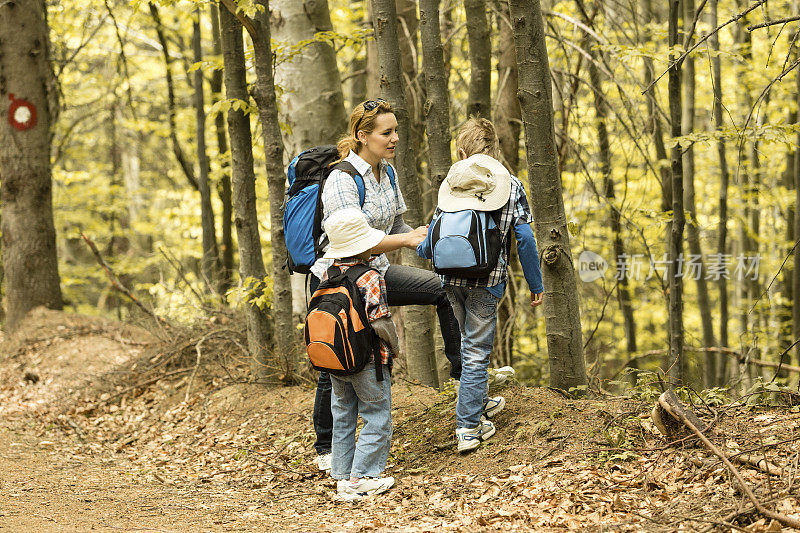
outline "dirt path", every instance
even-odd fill
[[[508,405],[495,420],[498,434],[472,454],[454,453],[453,397],[393,377],[393,420],[395,429],[387,474],[397,478],[397,485],[387,493],[356,504],[334,501],[334,480],[315,469],[311,419],[313,388],[300,386],[269,389],[230,378],[236,352],[221,344],[215,347],[204,331],[203,359],[209,363],[199,374],[186,367],[197,359],[197,340],[178,339],[177,350],[149,339],[146,331],[89,317],[44,311],[33,314],[17,341],[0,343],[0,528],[10,531],[331,531],[692,531],[715,525],[730,531],[723,518],[754,532],[779,530],[747,509],[724,467],[692,443],[667,443],[649,423],[650,400],[574,400],[547,389],[515,386],[502,390]],[[772,509],[795,516],[800,514],[800,496],[796,490],[800,452],[800,416],[795,409],[720,407],[715,440],[729,452],[757,448],[783,469],[771,478],[754,469],[741,468],[747,482]],[[138,366],[142,361],[153,363],[145,377]],[[155,360],[164,377],[152,379]]]

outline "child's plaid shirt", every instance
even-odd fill
[[[384,277],[378,271],[371,269],[359,277],[356,282],[364,302],[368,320],[372,322],[383,317],[392,317],[387,302],[387,295]],[[370,266],[369,262],[354,258],[336,259],[332,266],[339,267],[343,273],[350,267],[360,264]],[[392,356],[390,348],[384,341],[380,339],[381,364],[389,364]],[[328,278],[326,270],[321,279],[321,282]]]

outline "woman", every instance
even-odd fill
[[[326,182],[322,195],[323,209],[323,224],[333,212],[348,208],[361,209],[371,227],[386,232],[387,236],[371,250],[373,256],[369,264],[384,275],[389,306],[420,305],[436,305],[444,343],[445,353],[451,364],[450,376],[458,381],[461,374],[460,351],[460,330],[451,306],[439,279],[430,271],[402,265],[390,265],[385,253],[404,247],[414,249],[428,235],[425,225],[414,230],[403,221],[402,214],[408,209],[395,179],[393,185],[388,173],[389,160],[393,159],[398,141],[396,118],[389,103],[381,99],[365,101],[356,107],[350,117],[348,135],[338,142],[338,148],[341,160],[351,163],[364,180],[365,195],[364,204],[360,205],[358,193],[353,177],[340,169],[332,171]],[[331,382],[328,373],[320,373],[314,407],[314,424],[317,440],[315,445],[320,470],[330,470],[330,455],[333,424],[331,412]],[[310,287],[313,292],[332,260],[321,258],[312,266]]]

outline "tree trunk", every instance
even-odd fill
[[[14,332],[27,312],[35,307],[43,305],[51,309],[62,309],[62,303],[53,218],[50,152],[50,133],[58,113],[57,89],[50,62],[49,35],[45,2],[38,0],[20,0],[0,4],[0,78],[2,82],[0,98],[0,139],[1,143],[0,154],[0,193],[3,267],[5,271],[7,318],[7,331]]]
[[[423,224],[423,216],[420,192],[416,171],[416,158],[410,139],[410,119],[405,99],[398,40],[397,17],[394,0],[372,0],[373,17],[379,63],[382,94],[391,104],[398,121],[398,134],[401,141],[397,146],[395,163],[398,171],[398,176],[408,208],[405,218],[410,225],[417,226]],[[432,313],[424,306],[412,306],[404,308],[405,320],[405,330],[414,332],[415,342],[406,342],[406,361],[410,376],[427,385],[438,386],[438,379],[434,351]],[[413,266],[425,266],[411,250],[404,250],[404,262]]]
[[[502,161],[513,175],[517,175],[519,168],[519,145],[521,130],[521,111],[517,96],[518,86],[518,75],[512,28],[510,24],[510,14],[507,0],[498,1],[499,13],[496,19],[498,34],[497,64],[498,84],[494,122],[499,141]],[[498,337],[501,341],[495,343],[495,359],[503,365],[513,365],[516,290],[516,284],[509,282],[507,286],[507,294],[503,297],[498,308]],[[510,280],[520,269],[517,255],[516,246],[512,246],[508,264],[508,275]]]
[[[280,129],[273,71],[274,58],[271,46],[271,37],[269,0],[257,0],[258,4],[264,7],[264,11],[257,14],[254,23],[255,33],[251,35],[254,45],[254,60],[256,79],[253,95],[258,107],[262,130],[269,195],[270,225],[273,294],[272,299],[272,310],[275,329],[276,347],[279,360],[283,364],[285,375],[282,379],[288,379],[292,372],[297,370],[301,364],[300,353],[296,346],[294,323],[292,315],[292,292],[288,269],[282,268],[287,256],[282,216],[282,207],[284,195],[285,177],[283,163],[284,149]],[[343,106],[339,91],[339,106]]]
[[[406,104],[408,110],[409,124],[409,137],[404,141],[411,145],[413,153],[417,156],[414,162],[421,201],[421,207],[423,214],[432,210],[433,192],[425,175],[421,163],[423,159],[418,156],[423,152],[424,130],[423,110],[426,97],[425,83],[419,71],[420,67],[418,58],[419,54],[417,42],[417,38],[419,23],[417,16],[417,0],[395,0],[398,25],[398,37]]]
[[[800,338],[800,246],[796,246],[794,253],[794,265],[792,282],[793,302],[793,335],[794,339]],[[800,238],[800,148],[795,151],[794,164],[794,182],[795,196],[794,233],[795,239]],[[800,68],[795,69],[796,89],[796,97],[798,106],[800,106]],[[795,349],[797,364],[800,365],[800,344]],[[798,131],[797,140],[797,146],[800,147],[800,133]],[[797,57],[800,57],[800,45],[796,44],[797,48]]]
[[[711,308],[706,279],[706,270],[702,254],[695,198],[695,185],[694,178],[695,160],[693,146],[689,145],[683,155],[684,201],[689,217],[687,228],[688,243],[692,261],[698,263],[697,271],[691,273],[696,276],[698,308],[701,320],[703,345],[706,349],[717,345],[714,338]],[[682,135],[689,135],[694,131],[695,113],[695,65],[693,57],[687,57],[684,64],[683,85],[685,92],[683,100],[683,114]],[[705,387],[710,387],[714,379],[716,371],[714,363],[716,353],[706,352],[702,376]],[[688,34],[691,28],[695,13],[695,0],[684,0],[684,31]],[[692,38],[690,45],[695,42]]]
[[[231,144],[232,184],[234,203],[235,224],[239,251],[241,282],[255,298],[263,294],[265,287],[264,281],[266,274],[262,256],[256,209],[255,180],[253,164],[252,143],[249,117],[241,110],[230,109],[227,118]],[[224,65],[226,98],[248,101],[242,30],[241,25],[226,8],[222,7],[219,12]],[[253,378],[269,382],[276,382],[277,369],[268,349],[272,347],[267,311],[248,301],[245,307],[247,323],[248,347],[252,358],[251,365]]]
[[[158,8],[152,1],[149,5],[151,15],[155,23],[157,36],[161,47],[165,63],[165,77],[167,85],[168,99],[168,120],[170,131],[170,137],[174,154],[188,182],[194,189],[199,191],[199,185],[195,176],[193,167],[186,157],[177,136],[177,126],[176,122],[177,106],[175,100],[175,94],[174,83],[171,71],[171,66],[173,59],[169,52],[168,44]]]
[[[685,220],[683,200],[683,171],[681,146],[676,144],[671,151],[672,213],[672,225],[669,243],[669,266],[668,270],[669,302],[668,308],[669,322],[669,352],[670,360],[669,373],[672,385],[680,384],[684,376],[685,369],[683,320],[682,249]],[[674,65],[669,69],[668,86],[672,138],[681,137],[682,112],[681,99],[681,64],[674,61],[674,54],[670,53],[669,64]],[[670,0],[669,23],[669,44],[672,48],[677,45],[679,24],[680,0]]]
[[[550,71],[540,4],[538,0],[510,0],[510,4],[519,76],[519,97],[525,132],[528,174],[531,190],[538,191],[537,201],[532,204],[537,238],[541,251],[545,291],[544,310],[550,366],[550,379],[552,387],[567,390],[573,387],[583,387],[586,383],[585,363],[582,348],[580,316],[577,288],[564,208],[560,173],[556,152]]]
[[[429,166],[433,191],[438,191],[439,187],[446,176],[451,163],[449,111],[449,99],[444,70],[443,53],[439,22],[439,8],[440,0],[420,0],[420,11],[421,38],[423,51],[423,66],[425,77],[427,100],[424,107],[426,118],[427,136],[430,153]]]
[[[341,81],[334,49],[328,41],[318,41],[304,46],[300,52],[289,60],[279,63],[275,70],[275,82],[285,90],[281,103],[279,118],[291,133],[284,136],[284,143],[290,158],[309,148],[324,144],[335,144],[347,127],[347,117],[345,112]],[[327,0],[272,0],[271,5],[271,22],[274,39],[283,46],[298,46],[301,41],[312,41],[316,32],[333,30]],[[294,320],[300,322],[306,313],[305,276],[291,275],[291,280]]]
[[[726,144],[721,134],[724,123],[722,114],[723,110],[722,95],[721,59],[718,54],[713,54],[712,60],[713,96],[714,94],[713,114],[716,131],[720,136],[717,141],[717,148],[720,170],[719,215],[717,250],[717,256],[719,261],[727,252],[727,234],[729,173],[726,156]],[[725,276],[719,276],[717,283],[719,294],[720,318],[720,346],[725,347],[729,346],[728,333],[728,323],[729,317],[727,280]],[[706,357],[707,375],[712,372],[715,380],[714,385],[721,385],[726,382],[727,364],[727,356],[720,354],[710,354],[712,358]],[[715,28],[718,23],[717,14],[718,0],[711,0],[710,9],[710,27]],[[715,52],[719,51],[719,43],[718,32],[710,37],[711,47]]]
[[[225,114],[221,112],[215,115],[215,128],[217,140],[218,157],[221,168],[221,176],[217,191],[222,205],[221,221],[222,239],[222,263],[218,289],[220,294],[225,295],[231,286],[234,267],[234,247],[232,235],[232,220],[233,214],[231,192],[230,166],[227,156],[228,151],[227,134],[225,127]],[[214,56],[220,57],[222,53],[220,40],[219,13],[216,3],[210,4]],[[222,98],[222,70],[216,69],[212,74],[210,85],[214,104]]]
[[[220,268],[214,216],[211,200],[211,195],[209,179],[209,165],[206,148],[205,129],[206,114],[204,104],[204,77],[203,70],[199,68],[194,71],[194,101],[196,112],[197,136],[197,149],[199,169],[199,189],[201,200],[201,218],[203,258],[201,263],[203,275],[209,289],[215,290]],[[195,64],[203,61],[200,21],[202,15],[198,6],[195,11],[195,19],[193,23],[193,35],[192,44]]]
[[[616,263],[622,258],[627,257],[622,237],[621,215],[619,209],[615,204],[615,185],[612,173],[612,165],[610,143],[607,124],[608,120],[608,104],[602,89],[602,81],[597,64],[601,52],[596,51],[589,41],[589,34],[584,41],[584,49],[588,50],[592,60],[587,62],[591,86],[594,98],[597,125],[600,171],[603,178],[604,195],[609,203],[609,218],[613,244],[615,267],[616,272],[626,272]],[[627,275],[623,275],[618,280],[617,290],[619,305],[623,316],[627,350],[627,360],[633,361],[629,368],[639,368],[633,357],[637,350],[636,333],[636,327],[633,310],[631,292]],[[592,21],[587,17],[585,10],[581,9],[584,14],[586,26],[593,27]]]
[[[753,229],[750,225],[751,216],[752,186],[748,152],[745,146],[747,141],[742,140],[739,153],[740,159],[736,174],[742,206],[739,225],[740,257],[744,256],[755,247],[750,233]],[[737,97],[743,110],[743,116],[747,116],[752,106],[752,98],[749,91],[748,74],[752,64],[752,41],[751,34],[742,27],[737,26],[734,32],[736,43],[742,56],[742,63],[738,66],[736,75]],[[747,310],[752,297],[750,284],[742,278],[736,284],[739,307],[739,314],[740,338],[748,332],[750,324]],[[737,0],[737,8],[743,8],[746,4],[741,0]],[[748,18],[744,17],[741,24],[747,24]],[[747,135],[746,130],[743,135]]]
[[[469,47],[470,69],[470,81],[467,108],[467,116],[474,115],[489,119],[491,118],[491,42],[487,16],[486,4],[485,0],[464,0]]]
[[[292,157],[309,148],[321,144],[334,144],[347,128],[347,116],[345,112],[341,78],[338,70],[336,54],[329,41],[320,41],[308,44],[290,60],[281,62],[275,68],[275,83],[284,89],[285,93],[281,100],[280,121],[289,127],[291,134],[285,136],[284,142],[288,155]],[[296,46],[302,41],[312,40],[316,32],[333,31],[327,0],[272,0],[270,4],[272,33],[274,40],[284,46]]]
[[[660,163],[668,161],[661,122],[658,111],[655,85],[647,94],[648,123],[653,137],[657,160],[656,168],[659,168],[662,194],[661,199],[662,212],[667,213],[672,209],[672,189],[670,172],[667,166]],[[644,66],[644,87],[650,86],[654,77],[654,67],[652,58],[645,57],[643,62]],[[642,24],[646,26],[651,23],[652,16],[652,0],[642,0]],[[653,39],[651,30],[647,29],[643,33],[644,42],[648,42]],[[668,227],[666,233],[668,239],[672,229]]]
[[[519,169],[519,143],[521,131],[521,114],[519,102],[517,98],[518,84],[518,75],[513,33],[510,23],[508,0],[499,1],[500,15],[496,17],[499,40],[497,55],[498,90],[496,98],[495,126],[499,139],[501,154],[505,164],[512,174],[516,175]]]
[[[366,64],[367,86],[367,98],[372,99],[381,94],[379,61],[377,45],[374,38],[366,41]],[[373,22],[373,9],[371,0],[364,0],[366,15],[365,25],[374,29]]]

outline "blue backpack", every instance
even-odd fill
[[[365,188],[363,179],[351,163],[344,161],[331,165],[340,157],[335,145],[322,145],[302,152],[291,161],[287,170],[288,189],[284,201],[283,227],[288,256],[285,264],[291,272],[309,273],[311,267],[322,254],[322,251],[327,244],[327,237],[323,238],[322,221],[322,193],[329,174],[335,169],[341,170],[351,175],[355,181],[359,198],[359,205],[363,207],[365,199]],[[393,189],[395,189],[395,177],[393,169],[389,165],[388,172]]]
[[[494,270],[498,263],[503,244],[503,236],[500,230],[500,210],[489,212],[468,209],[454,212],[440,212],[433,220],[429,229],[433,269],[437,274],[474,279],[486,278]]]

